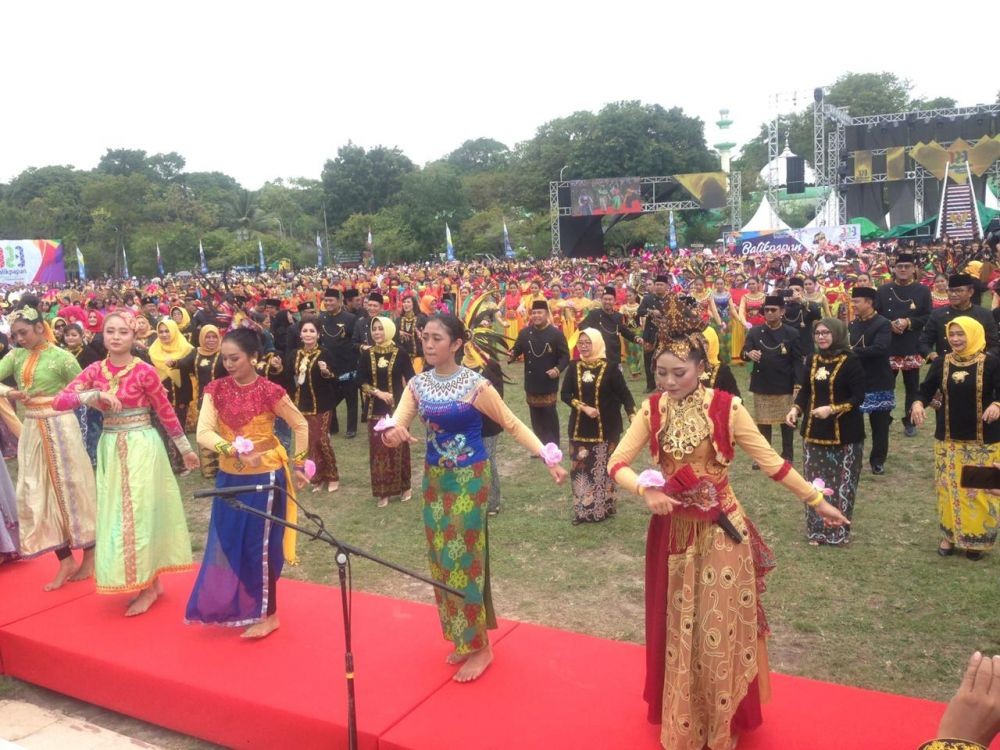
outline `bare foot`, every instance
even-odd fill
[[[69,580],[74,582],[86,580],[92,577],[94,573],[94,561],[95,547],[84,550],[82,561],[80,565],[70,577]]]
[[[411,500],[412,496],[412,490],[406,490],[401,496],[401,502],[407,502]]]
[[[132,600],[126,611],[125,616],[130,617],[141,615],[147,611],[162,593],[162,587],[156,578],[153,583],[142,591],[139,595]]]
[[[315,493],[319,492],[322,488],[320,484],[316,484],[312,486],[311,491],[311,492]]]
[[[53,591],[61,588],[74,572],[76,569],[76,563],[72,556],[69,556],[59,562],[59,569],[54,579],[42,587],[46,591]]]
[[[377,501],[377,508],[384,508],[388,506],[389,502],[389,497],[380,497]]]
[[[460,654],[453,650],[446,658],[446,663],[450,665],[458,665],[464,662],[468,659],[471,654]]]
[[[241,637],[248,639],[262,639],[279,628],[280,624],[277,613],[268,616],[261,622],[250,626],[242,633]]]
[[[453,680],[464,683],[473,681],[479,677],[487,668],[493,660],[492,648],[488,643],[485,647],[469,655],[460,668],[453,677]]]
[[[327,491],[332,493],[339,490],[339,481],[332,481],[327,483]]]

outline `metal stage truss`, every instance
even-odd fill
[[[836,107],[824,101],[824,89],[818,88],[814,93],[813,117],[814,133],[814,164],[817,186],[833,187],[833,194],[836,198],[840,225],[847,222],[847,204],[844,193],[847,186],[857,184],[853,175],[842,173],[842,163],[846,165],[846,128],[860,126],[868,127],[913,122],[927,123],[942,120],[967,119],[976,116],[992,116],[1000,114],[1000,103],[921,110],[852,117],[847,107]],[[918,163],[914,168],[905,172],[904,181],[914,182],[914,213],[916,222],[924,220],[925,179],[937,179]],[[769,127],[769,159],[776,156],[778,123],[776,117]],[[985,176],[1000,178],[1000,160],[992,164]],[[873,174],[868,182],[875,183],[889,182],[887,173]],[[888,149],[869,149],[873,156],[885,155]],[[965,139],[972,147],[978,143],[978,139]],[[953,141],[938,141],[943,147],[950,146]]]
[[[697,200],[677,200],[673,201],[657,200],[655,185],[679,185],[678,181],[671,176],[638,177],[640,185],[652,185],[652,200],[641,202],[641,214],[674,211],[698,210],[703,208]],[[572,206],[559,206],[559,189],[568,189],[571,183],[567,179],[549,182],[550,208],[550,225],[552,248],[552,257],[562,257],[560,218],[573,217]],[[727,195],[727,206],[730,216],[730,224],[734,227],[739,227],[742,222],[741,194],[742,190],[742,176],[738,171],[728,175],[729,189]]]

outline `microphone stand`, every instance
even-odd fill
[[[337,539],[326,528],[322,518],[304,508],[297,500],[293,500],[306,518],[316,525],[315,530],[288,521],[282,518],[247,505],[221,487],[214,495],[235,509],[267,520],[298,532],[311,539],[325,542],[333,548],[339,577],[344,628],[346,681],[347,685],[347,729],[349,750],[357,750],[357,731],[355,689],[354,685],[355,673],[351,631],[350,580],[350,555],[361,557],[426,583],[438,589],[459,597],[464,597],[463,593],[454,588]],[[272,490],[287,494],[284,487],[272,484],[255,486],[256,491]]]

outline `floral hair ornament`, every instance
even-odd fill
[[[38,310],[32,307],[24,307],[15,311],[12,317],[15,320],[24,320],[30,322],[37,322],[40,316]]]
[[[563,458],[563,454],[556,444],[551,442],[544,445],[539,454],[549,468],[559,465]]]

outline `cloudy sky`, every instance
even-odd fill
[[[186,158],[188,171],[225,171],[252,189],[275,177],[319,177],[323,164],[344,143],[397,146],[418,164],[437,159],[470,138],[493,137],[511,146],[532,136],[539,124],[581,110],[596,110],[609,101],[636,99],[682,109],[705,120],[709,145],[720,140],[714,124],[720,107],[730,108],[734,141],[752,138],[778,101],[783,111],[809,101],[814,86],[832,83],[841,73],[889,70],[915,82],[915,96],[951,95],[962,105],[994,101],[998,84],[996,76],[951,72],[932,51],[936,40],[915,41],[913,15],[893,5],[845,0],[828,10],[792,2],[721,3],[529,2],[517,0],[496,4],[445,1],[348,3],[228,1],[92,2],[4,3],[2,7],[4,86],[0,180],[5,182],[27,167],[61,163],[91,169],[108,147],[139,148],[151,153],[177,151]],[[967,60],[976,67],[975,49]]]

